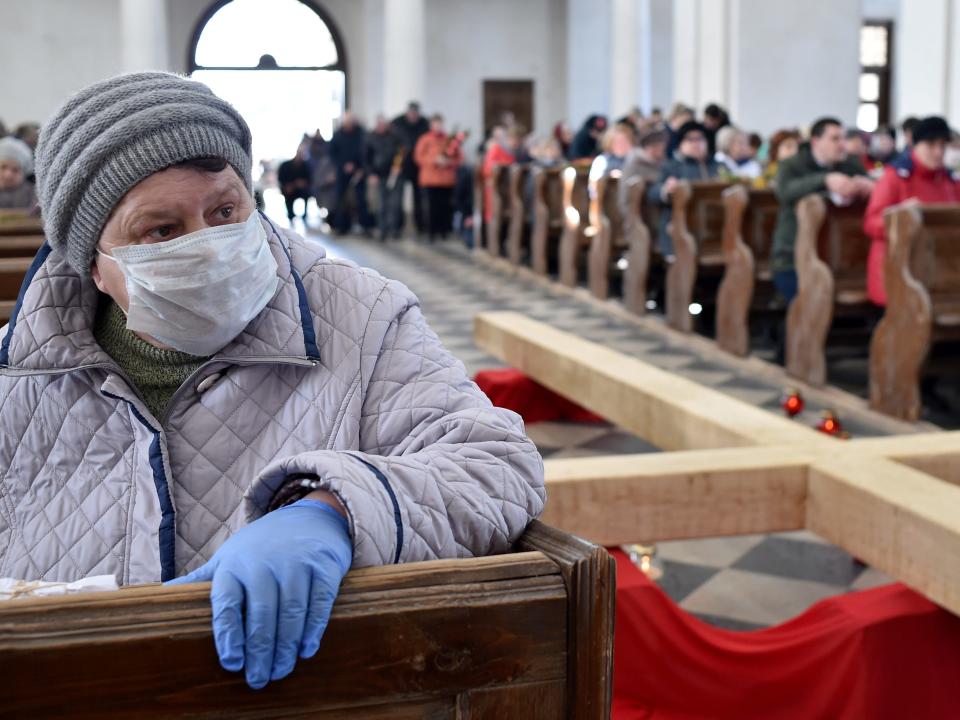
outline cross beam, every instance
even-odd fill
[[[842,441],[597,344],[516,313],[484,313],[475,319],[475,340],[480,347],[562,395],[607,418],[668,452],[650,454],[546,461],[548,499],[544,521],[603,544],[792,530],[806,527],[954,612],[960,613],[960,483],[960,433],[936,433]]]

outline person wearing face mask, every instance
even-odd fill
[[[29,210],[35,207],[36,201],[34,185],[26,179],[33,171],[33,160],[32,153],[28,145],[15,137],[0,138],[0,209],[7,210]]]
[[[957,178],[945,164],[946,147],[952,135],[949,126],[942,117],[932,116],[921,120],[913,127],[913,141],[910,154],[905,158],[899,157],[887,167],[873,190],[865,216],[864,231],[872,239],[867,268],[867,289],[870,300],[878,306],[886,306],[884,274],[887,241],[884,214],[885,209],[912,199],[925,203],[960,203],[960,185]]]
[[[122,584],[209,581],[216,651],[225,670],[242,672],[253,689],[288,675],[298,660],[316,654],[342,577],[352,567],[506,552],[544,505],[543,462],[514,412],[494,408],[426,324],[415,297],[406,287],[347,261],[327,258],[322,247],[277,227],[253,208],[249,128],[236,110],[199,82],[165,73],[143,71],[94,83],[66,101],[42,127],[35,171],[46,241],[30,268],[0,346],[0,469],[6,512],[0,513],[0,577],[67,581],[109,572]]]

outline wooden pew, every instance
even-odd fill
[[[824,196],[814,194],[801,199],[796,206],[798,226],[795,248],[795,264],[798,281],[798,293],[787,311],[786,366],[787,373],[812,385],[823,385],[826,381],[825,345],[835,316],[865,316],[871,311],[866,292],[866,261],[869,249],[869,240],[863,232],[863,218],[866,205],[861,201],[846,207],[829,206]]]
[[[716,340],[721,348],[735,355],[746,356],[750,348],[750,327],[749,320],[751,308],[760,308],[763,301],[771,299],[772,279],[770,260],[773,234],[779,210],[779,203],[772,189],[758,189],[737,183],[723,191],[724,222],[722,236],[722,245],[725,269],[717,294]]]
[[[589,292],[595,297],[604,300],[609,297],[609,279],[612,257],[625,245],[623,221],[619,200],[619,192],[620,172],[616,171],[589,183],[589,222],[588,283]]]
[[[26,211],[10,210],[0,210],[0,236],[11,235],[43,235],[42,221],[40,217],[29,215]]]
[[[474,249],[482,251],[485,247],[485,240],[486,224],[484,218],[485,184],[482,161],[477,161],[472,168],[473,186],[473,229]]]
[[[140,586],[109,593],[10,601],[0,604],[0,668],[4,683],[3,717],[58,718],[155,718],[190,717],[358,719],[471,718],[538,720],[610,718],[615,580],[613,559],[600,547],[534,522],[510,555],[379,567],[352,571],[344,579],[318,654],[310,660],[300,660],[292,675],[257,692],[248,689],[241,675],[220,669],[210,629],[209,583],[172,587]]]
[[[35,256],[45,241],[44,235],[20,235],[0,236],[0,258],[18,258]]]
[[[550,271],[551,260],[556,254],[556,247],[564,226],[562,171],[559,167],[546,168],[534,166],[530,171],[533,175],[534,219],[531,231],[531,261],[533,272],[546,277]]]
[[[25,275],[33,260],[33,255],[27,257],[0,257],[0,324],[4,324],[9,321]],[[5,238],[0,238],[1,245]],[[43,236],[39,236],[42,242]]]
[[[528,165],[519,163],[510,166],[508,176],[508,194],[510,206],[509,221],[507,232],[507,257],[512,264],[519,265],[523,261],[525,242],[528,237],[528,213],[526,197],[526,185],[529,169]]]
[[[582,249],[590,244],[587,233],[589,226],[589,209],[588,178],[590,161],[577,161],[566,167],[563,172],[563,201],[564,225],[560,240],[559,255],[559,281],[569,287],[575,287],[579,280],[579,260]]]
[[[627,181],[623,223],[623,232],[628,250],[626,257],[627,265],[623,279],[623,302],[627,310],[639,315],[646,314],[647,286],[654,254],[650,226],[646,221],[646,211],[649,206],[645,200],[646,185],[641,178],[637,177]]]
[[[500,256],[501,248],[501,242],[510,218],[510,206],[508,194],[509,166],[501,164],[494,164],[485,180],[488,190],[487,194],[491,207],[490,219],[486,229],[487,250],[494,257]]]
[[[723,258],[721,238],[723,218],[721,202],[721,194],[730,183],[715,180],[694,182],[680,181],[671,195],[672,217],[668,228],[674,247],[675,261],[668,269],[666,277],[666,311],[667,323],[671,328],[684,332],[692,332],[693,323],[689,308],[694,296],[694,289],[699,276],[705,271],[718,275],[723,265]]]
[[[870,350],[870,406],[885,413],[911,421],[918,420],[921,410],[920,381],[926,359],[934,342],[960,340],[960,205],[906,203],[889,209],[885,214],[888,240],[885,273],[885,284],[888,300],[885,313],[873,334]]]
[[[639,178],[631,179],[626,190],[626,203],[622,199],[622,176],[618,170],[595,180],[590,187],[590,217],[588,264],[588,286],[591,294],[600,299],[607,299],[610,294],[609,284],[611,275],[622,274],[624,302],[627,308],[639,314],[645,313],[646,284],[650,261],[650,236],[642,217],[644,182]],[[623,271],[617,269],[612,263],[623,255],[628,263]]]

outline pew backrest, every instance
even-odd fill
[[[562,230],[564,220],[563,203],[562,169],[558,167],[542,167],[534,166],[531,170],[533,178],[534,217],[531,244],[532,265],[535,273],[545,276],[548,274],[548,242],[552,233]]]
[[[603,549],[535,522],[518,542],[516,552],[503,556],[368,568],[350,572],[343,582],[318,655],[300,662],[291,676],[258,693],[246,687],[241,673],[228,673],[219,667],[210,628],[209,585],[139,586],[114,592],[0,602],[0,671],[4,680],[3,717],[55,718],[292,717],[369,719],[487,717],[523,720],[563,718],[610,718],[614,584],[613,561]]]

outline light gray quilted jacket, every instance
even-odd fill
[[[516,414],[493,407],[426,324],[413,294],[401,284],[345,261],[327,259],[321,247],[265,223],[282,283],[271,302],[237,339],[206,363],[176,392],[163,418],[154,418],[114,362],[97,346],[91,331],[99,294],[91,280],[79,276],[45,246],[33,264],[0,347],[0,576],[69,581],[86,575],[112,573],[124,584],[171,579],[204,563],[233,531],[263,514],[277,490],[295,473],[313,473],[348,509],[356,566],[504,552],[544,506],[543,463]]]

